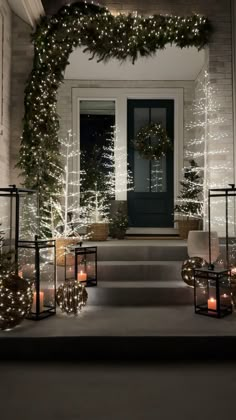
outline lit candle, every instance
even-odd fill
[[[39,292],[40,308],[40,312],[42,312],[44,307],[44,292]],[[35,291],[33,297],[32,312],[36,312],[36,297],[37,295]]]
[[[82,271],[80,271],[77,276],[77,280],[80,281],[86,281],[87,279],[87,274]]]
[[[216,310],[216,299],[212,298],[208,299],[208,310]]]

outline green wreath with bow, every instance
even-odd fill
[[[173,150],[172,142],[168,136],[166,131],[160,123],[151,123],[146,126],[142,127],[138,132],[133,142],[134,144],[135,150],[137,150],[142,158],[152,160],[157,160],[166,155],[168,151]],[[150,138],[157,139],[157,143],[156,141],[152,144]]]

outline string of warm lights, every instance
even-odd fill
[[[71,5],[63,6],[58,13],[50,18],[43,17],[33,35],[34,55],[33,69],[30,75],[25,92],[25,106],[24,125],[18,165],[24,178],[25,186],[38,190],[40,210],[42,215],[49,196],[56,197],[61,188],[60,179],[62,168],[60,153],[60,145],[58,140],[59,118],[57,114],[57,90],[63,79],[69,56],[74,48],[81,46],[99,61],[114,58],[122,61],[130,58],[133,62],[140,56],[151,56],[157,51],[164,48],[166,44],[171,43],[181,48],[185,47],[194,46],[201,50],[208,42],[212,30],[209,20],[203,16],[193,15],[188,17],[155,15],[147,17],[143,17],[137,14],[121,15],[113,16],[108,9],[97,5],[78,2]]]
[[[221,105],[217,99],[217,93],[210,80],[209,74],[206,70],[199,81],[198,88],[198,98],[194,101],[192,109],[194,119],[185,127],[193,134],[186,144],[185,155],[186,159],[193,159],[197,162],[202,171],[203,183],[202,210],[202,216],[207,220],[208,208],[208,197],[207,193],[210,188],[217,188],[224,187],[229,183],[228,174],[228,163],[227,159],[222,159],[223,156],[227,156],[229,152],[227,145],[227,134],[221,129],[225,122],[225,118],[221,116]],[[214,221],[219,226],[223,226],[225,222],[224,217],[214,214]],[[218,209],[222,208],[222,201],[215,199],[214,206]],[[233,221],[229,221],[229,225]]]
[[[115,126],[111,128],[110,138],[107,138],[105,146],[103,148],[102,159],[103,157],[103,166],[105,170],[105,181],[110,201],[112,199],[117,199],[117,195],[121,193],[131,191],[133,188],[133,178],[132,173],[127,162],[127,151],[126,147],[118,144],[118,140],[119,130]]]

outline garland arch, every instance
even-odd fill
[[[78,2],[64,6],[51,18],[43,17],[37,27],[32,39],[34,46],[34,55],[33,68],[30,74],[25,91],[23,129],[18,166],[24,179],[24,186],[39,190],[40,208],[47,201],[49,196],[58,194],[61,187],[58,180],[61,172],[61,165],[58,136],[59,124],[59,117],[57,113],[57,91],[64,78],[64,73],[70,55],[74,48],[80,46],[91,54],[91,59],[95,58],[99,61],[106,61],[113,58],[123,61],[129,58],[134,62],[140,56],[151,56],[157,51],[165,48],[166,44],[171,43],[181,48],[195,46],[200,50],[208,43],[212,30],[211,24],[207,18],[197,15],[186,17],[156,15],[145,17],[134,14],[113,16],[107,8],[89,3]]]

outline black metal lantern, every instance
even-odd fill
[[[37,234],[38,221],[37,218],[37,195],[36,191],[27,189],[18,188],[14,185],[11,185],[7,188],[0,188],[0,218],[1,228],[4,232],[4,247],[6,247],[14,253],[16,268],[18,263],[18,243],[20,239],[30,239],[33,235]]]
[[[75,277],[78,281],[83,283],[86,286],[97,286],[97,247],[82,247],[78,246],[80,247],[75,247]]]
[[[36,237],[34,241],[19,241],[18,246],[18,262],[19,266],[18,271],[18,275],[33,284],[33,304],[28,319],[39,320],[55,314],[56,312],[56,267],[55,244],[55,240],[41,240]]]
[[[218,318],[221,318],[232,313],[231,294],[231,290],[230,271],[214,268],[214,270],[209,269],[205,268],[199,269],[194,269],[194,295],[195,313]]]
[[[236,189],[234,184],[229,184],[228,188],[209,189],[208,194],[208,211],[209,233],[209,253],[210,265],[211,263],[211,247],[212,211],[212,207],[216,208],[220,208],[219,203],[213,199],[222,200],[222,203],[224,203],[224,211],[221,223],[225,231],[223,235],[224,239],[225,247],[225,258],[224,266],[229,269],[233,268],[236,263],[236,254],[235,250],[236,242],[235,231],[236,233],[235,209]],[[231,227],[231,233],[230,230],[230,225]],[[219,225],[219,219],[218,222]]]

